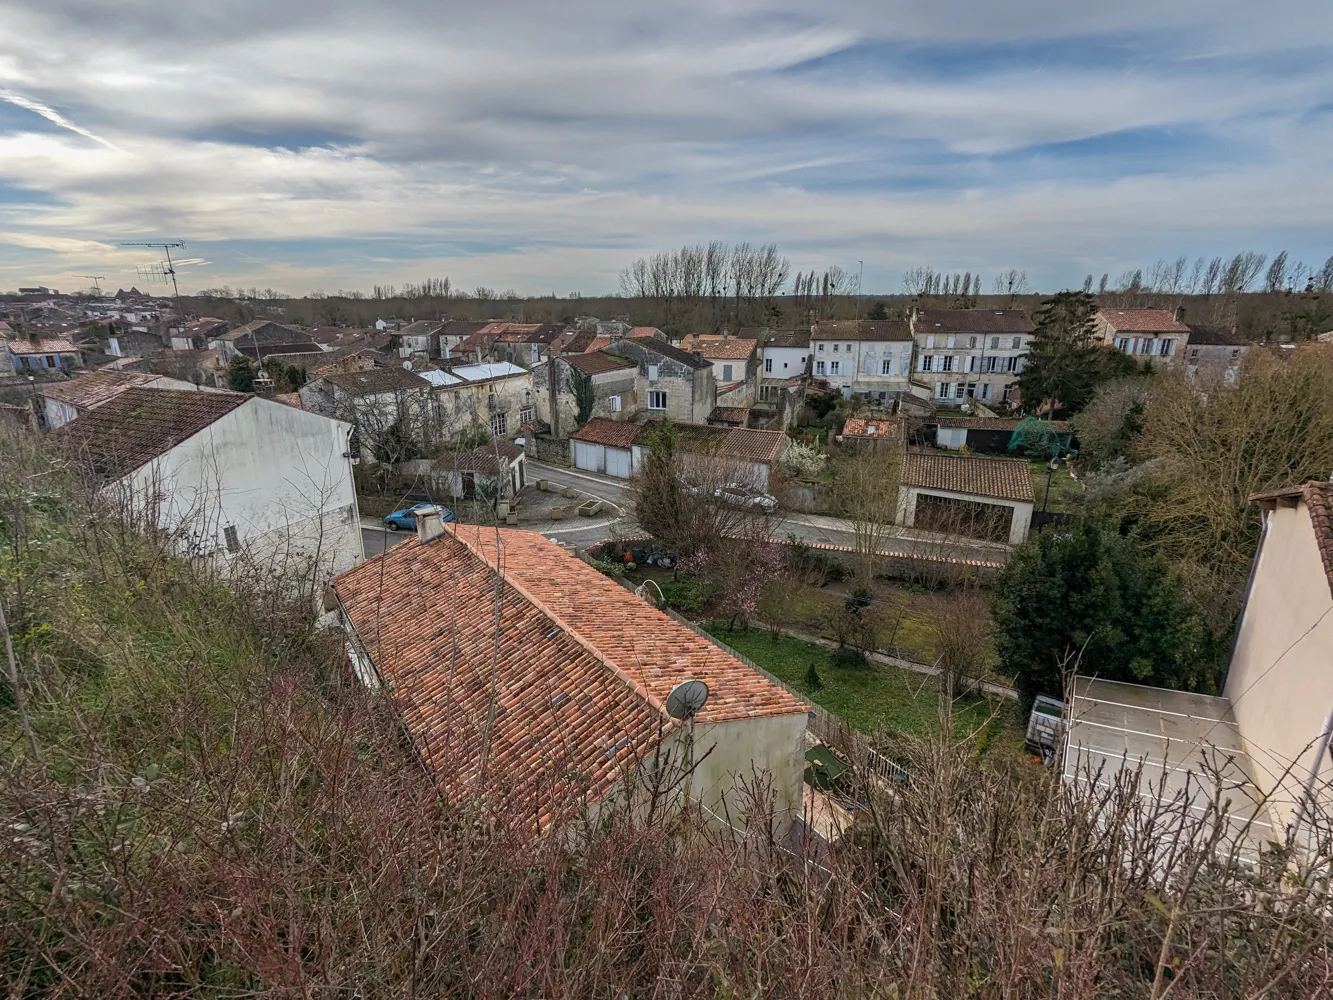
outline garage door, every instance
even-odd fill
[[[924,530],[1001,542],[1009,541],[1013,509],[1008,506],[932,495],[920,491],[917,495],[913,525]]]
[[[573,449],[572,455],[574,466],[582,470],[596,472],[602,472],[604,468],[604,459],[605,449],[603,445],[579,441],[572,441]]]
[[[631,472],[631,454],[629,450],[609,447],[605,449],[606,463],[606,473],[611,476],[628,479]]]

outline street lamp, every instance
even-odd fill
[[[1058,458],[1053,456],[1047,464],[1047,481],[1042,511],[1043,515],[1047,512],[1047,508],[1051,486],[1053,474],[1058,468]]]

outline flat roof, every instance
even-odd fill
[[[1072,700],[1065,713],[1068,721],[1063,778],[1070,783],[1108,785],[1119,771],[1142,768],[1143,782],[1139,796],[1177,804],[1200,816],[1207,814],[1217,780],[1223,783],[1222,799],[1229,800],[1228,824],[1235,834],[1243,834],[1241,854],[1254,859],[1262,842],[1280,838],[1280,831],[1274,831],[1258,787],[1228,699],[1078,675],[1074,681]]]

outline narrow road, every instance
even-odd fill
[[[542,479],[606,501],[611,506],[604,514],[592,519],[577,518],[523,526],[554,540],[583,549],[610,538],[627,538],[642,534],[634,520],[629,497],[623,481],[608,477],[529,460],[527,476],[530,484]],[[910,528],[891,526],[888,530],[884,547],[888,551],[912,555],[1006,563],[1011,549],[1003,544],[941,535]],[[809,543],[855,548],[855,531],[849,522],[834,517],[788,512],[776,527],[774,537],[785,539],[790,535]],[[378,554],[402,540],[409,533],[388,531],[377,520],[362,518],[362,533],[367,558]],[[525,496],[536,488],[530,487]]]

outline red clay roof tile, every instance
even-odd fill
[[[543,827],[583,798],[595,801],[677,724],[665,714],[664,701],[673,686],[688,677],[706,681],[712,695],[698,718],[703,723],[805,713],[805,704],[539,534],[516,530],[451,525],[445,535],[425,545],[409,541],[337,577],[333,585],[361,647],[400,704],[411,736],[448,794],[460,795],[479,790],[503,796],[516,816],[541,816]],[[489,770],[481,790],[483,762]],[[499,597],[499,628],[494,627]]]

